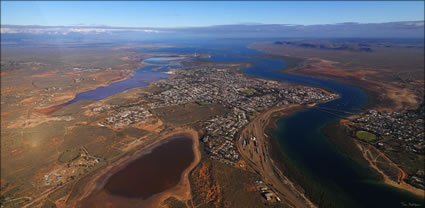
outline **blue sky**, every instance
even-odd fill
[[[186,2],[181,1],[169,2],[150,2],[146,1],[132,2],[102,2],[98,1],[82,2],[71,1],[49,2],[37,2],[31,1],[19,2],[1,1],[1,24],[30,25],[63,25],[67,26],[74,25],[97,25],[143,27],[173,27],[202,26],[247,23],[284,24],[301,24],[305,25],[320,24],[329,24],[347,22],[372,23],[420,20],[424,19],[424,1],[408,2],[370,2],[366,1],[358,2],[347,1],[337,2],[287,2],[283,1],[265,2],[243,2],[239,1],[229,2],[196,2],[192,1]]]

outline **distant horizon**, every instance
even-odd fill
[[[374,2],[370,1],[358,2],[347,1],[343,2],[324,2],[320,1],[308,2],[304,1],[298,2],[272,2],[240,1],[220,2],[212,1],[191,2],[168,1],[154,2],[150,1],[132,2],[118,2],[110,1],[102,2],[56,1],[39,2],[35,1],[21,2],[1,1],[1,25],[8,25],[71,26],[92,26],[107,25],[111,27],[144,27],[167,28],[206,27],[225,25],[258,24],[268,24],[311,25],[323,25],[353,22],[362,24],[392,22],[415,21],[424,19],[424,2],[393,2]]]
[[[182,38],[193,37],[211,37],[218,38],[222,37],[255,38],[286,37],[341,38],[370,38],[374,37],[383,38],[424,38],[424,19],[417,21],[404,21],[377,23],[339,23],[333,24],[311,25],[277,24],[233,24],[196,27],[123,27],[100,25],[53,26],[31,25],[1,25],[1,34],[36,34],[59,35],[63,36],[67,35],[78,34],[99,35],[104,34],[103,38],[112,38],[114,37],[123,39],[130,38],[140,39],[143,38],[174,38],[178,37]]]
[[[1,24],[0,26],[5,26],[32,27],[62,27],[66,28],[71,27],[88,27],[111,28],[121,28],[125,29],[126,28],[130,29],[147,28],[170,29],[175,29],[198,28],[211,27],[222,26],[243,25],[247,26],[266,25],[273,25],[296,26],[309,26],[330,25],[334,25],[365,24],[378,24],[397,23],[420,22],[424,22],[425,24],[425,19],[421,19],[417,20],[394,21],[386,22],[370,22],[366,23],[358,22],[345,22],[326,24],[321,24],[305,25],[301,24],[281,23],[246,23],[224,24],[217,25],[197,26],[193,26],[163,27],[141,26],[123,26],[101,25],[95,25],[97,24],[91,25],[80,24],[72,25],[48,25],[26,24]]]

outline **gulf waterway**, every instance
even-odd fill
[[[423,206],[424,202],[422,198],[379,182],[369,169],[357,163],[342,152],[324,135],[321,129],[327,125],[338,120],[340,116],[347,116],[343,114],[335,115],[311,109],[307,109],[277,120],[277,128],[271,131],[272,136],[278,140],[279,147],[288,159],[291,166],[297,169],[299,173],[303,175],[304,184],[308,184],[320,188],[323,200],[328,201],[327,207],[364,207],[368,208],[383,207],[406,207],[406,204]],[[368,97],[361,89],[333,81],[279,72],[277,71],[284,69],[286,65],[283,59],[267,57],[264,53],[246,47],[249,42],[232,40],[228,41],[218,40],[220,41],[193,42],[188,43],[178,42],[185,47],[177,48],[166,48],[149,52],[168,53],[183,53],[187,54],[204,52],[212,54],[208,60],[215,61],[242,62],[257,63],[250,67],[241,70],[247,75],[269,80],[275,80],[316,87],[324,88],[340,95],[339,98],[328,103],[318,104],[318,106],[338,110],[342,112],[358,113],[362,107],[368,103]],[[95,93],[82,96],[78,100],[98,98]],[[166,42],[174,45],[176,42]],[[109,96],[115,93],[108,93]],[[142,86],[133,86],[129,88]]]
[[[313,186],[320,191],[321,200],[326,201],[325,207],[364,207],[368,208],[385,207],[406,207],[406,205],[417,206],[424,206],[424,199],[399,189],[390,186],[378,181],[370,169],[357,163],[342,152],[325,136],[322,130],[325,126],[338,120],[342,116],[349,115],[345,113],[330,114],[312,109],[307,109],[277,120],[277,127],[269,132],[277,140],[281,149],[289,160],[290,165],[303,175],[304,184],[309,184],[309,187],[303,187],[309,189]],[[261,52],[247,47],[248,43],[243,41],[222,41],[206,44],[197,44],[192,47],[162,49],[157,52],[191,53],[207,52],[211,54],[209,60],[216,61],[257,63],[250,67],[242,69],[243,74],[269,80],[281,81],[321,88],[329,90],[340,95],[338,99],[326,103],[318,104],[318,106],[342,112],[359,113],[368,102],[368,98],[365,92],[358,88],[334,81],[279,72],[286,67],[284,59],[272,58]]]

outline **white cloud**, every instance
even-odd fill
[[[163,31],[151,29],[135,28],[110,28],[88,27],[53,27],[31,26],[27,27],[21,26],[1,26],[1,33],[21,33],[44,34],[61,34],[65,35],[69,33],[96,34],[100,33],[123,32],[134,32],[155,33],[159,33]]]
[[[423,21],[421,22],[406,22],[405,25],[414,26],[420,27],[424,26],[424,22]]]

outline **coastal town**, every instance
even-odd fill
[[[240,158],[236,145],[236,136],[240,131],[256,114],[276,106],[280,106],[290,104],[308,104],[326,102],[336,98],[337,96],[321,89],[302,86],[293,86],[279,82],[259,79],[249,78],[236,69],[230,68],[218,68],[214,64],[201,67],[187,67],[183,70],[174,71],[174,76],[166,80],[161,80],[153,83],[153,86],[163,90],[155,93],[151,93],[146,97],[149,102],[133,103],[123,106],[114,106],[106,105],[93,108],[92,112],[101,112],[106,111],[110,112],[110,116],[101,121],[96,125],[111,127],[125,127],[140,122],[149,117],[153,116],[153,110],[161,108],[192,103],[196,103],[200,105],[215,104],[221,104],[230,110],[226,113],[202,122],[202,125],[206,131],[201,140],[205,143],[206,151],[211,159],[218,160],[230,165],[234,166]]]
[[[48,2],[6,1],[1,3],[2,21],[0,27],[1,41],[0,75],[1,79],[0,120],[0,208],[252,208],[377,208],[425,207],[425,40],[424,1],[398,1],[392,2],[307,2],[264,1],[244,2],[160,1],[110,2],[60,1]]]
[[[388,146],[398,151],[406,151],[422,155],[424,154],[425,147],[424,130],[424,113],[423,108],[421,110],[402,112],[381,112],[374,110],[369,110],[360,117],[353,120],[353,126],[355,129],[370,132],[377,135],[376,145],[381,148]]]
[[[181,69],[163,73],[171,74],[170,78],[151,83],[150,89],[133,97],[130,102],[115,104],[104,102],[96,102],[88,106],[85,112],[86,116],[96,117],[95,126],[120,131],[129,127],[138,127],[159,117],[158,113],[165,109],[189,104],[201,106],[222,105],[226,110],[214,116],[199,120],[198,124],[203,133],[200,137],[206,156],[210,159],[221,162],[230,166],[244,169],[245,163],[237,145],[241,140],[244,146],[251,144],[255,147],[251,153],[256,152],[258,143],[253,135],[240,135],[241,131],[255,118],[262,113],[275,107],[294,104],[305,105],[312,105],[331,101],[340,96],[322,89],[248,77],[239,70],[239,65],[209,63],[193,66],[186,66]],[[389,147],[422,155],[424,151],[423,117],[424,111],[392,112],[381,112],[369,110],[353,121],[352,126],[358,131],[365,131],[377,135],[377,140],[372,143],[378,148],[384,148]],[[99,167],[98,163],[107,159],[89,155],[86,149],[82,146],[76,157],[71,157],[37,178],[39,187],[46,187],[51,191],[57,189]],[[251,181],[255,186],[257,191],[264,199],[266,203],[280,203],[282,195],[269,183],[263,183],[264,177],[260,177],[257,182]],[[407,178],[422,188],[425,184],[420,173]],[[47,88],[52,91],[63,90],[60,88]],[[66,121],[72,120],[71,116],[67,116]],[[135,143],[140,142],[139,138]]]
[[[224,106],[228,110],[224,113],[205,120],[201,120],[200,124],[205,133],[200,138],[204,145],[205,151],[210,159],[219,161],[234,167],[243,167],[243,163],[238,163],[241,158],[237,145],[238,139],[256,144],[255,137],[247,138],[242,138],[239,134],[244,127],[258,114],[274,107],[292,104],[313,104],[331,101],[339,96],[321,89],[247,77],[235,67],[224,67],[218,64],[208,64],[200,66],[189,67],[171,72],[172,76],[168,79],[155,82],[150,85],[158,90],[143,93],[143,98],[127,104],[115,105],[98,103],[90,108],[89,114],[106,114],[107,116],[97,122],[97,126],[115,129],[124,128],[134,125],[143,124],[149,117],[156,117],[155,110],[194,103],[200,106],[204,105],[217,104]],[[377,135],[378,139],[374,144],[379,148],[383,148],[386,140],[393,140],[399,144],[399,148],[419,154],[423,154],[424,147],[423,132],[423,112],[381,112],[370,110],[357,119],[353,120],[353,124],[356,130],[370,132]],[[256,184],[259,192],[266,201],[275,203],[281,201],[275,191],[265,184]],[[51,184],[53,180],[60,184],[62,177],[55,171],[44,177],[46,185]],[[417,183],[424,184],[420,179]]]
[[[180,106],[194,103],[200,106],[205,106],[216,104],[226,107],[226,111],[210,118],[200,120],[199,124],[203,132],[200,138],[208,158],[234,167],[245,168],[244,162],[240,161],[242,157],[237,146],[239,139],[247,140],[251,138],[242,138],[240,134],[243,128],[253,119],[261,113],[275,107],[293,104],[313,104],[331,101],[339,96],[322,89],[296,85],[280,82],[247,77],[235,67],[223,66],[219,64],[208,63],[200,66],[186,67],[182,69],[173,71],[173,75],[168,79],[155,82],[150,85],[157,90],[140,93],[141,99],[124,105],[112,105],[100,103],[91,107],[89,113],[100,114],[105,113],[109,115],[97,123],[98,126],[116,129],[142,124],[151,117],[157,117],[156,112],[175,106]],[[259,180],[254,183],[258,192],[267,203],[279,203],[280,199],[275,189]],[[255,137],[251,137],[252,143],[256,144]]]
[[[410,110],[403,112],[396,112],[386,111],[382,112],[374,110],[369,110],[360,115],[349,124],[352,129],[356,132],[367,132],[371,137],[365,140],[366,139],[356,136],[361,140],[371,144],[388,155],[391,160],[400,160],[401,157],[405,157],[414,158],[423,156],[425,148],[424,119],[425,116],[424,105],[415,110]],[[409,169],[404,180],[406,182],[420,189],[425,189],[425,182],[424,178],[425,174],[423,170],[417,169],[411,165],[401,164],[403,169]],[[423,163],[418,167],[423,166]],[[394,154],[387,154],[389,153],[396,153]]]

